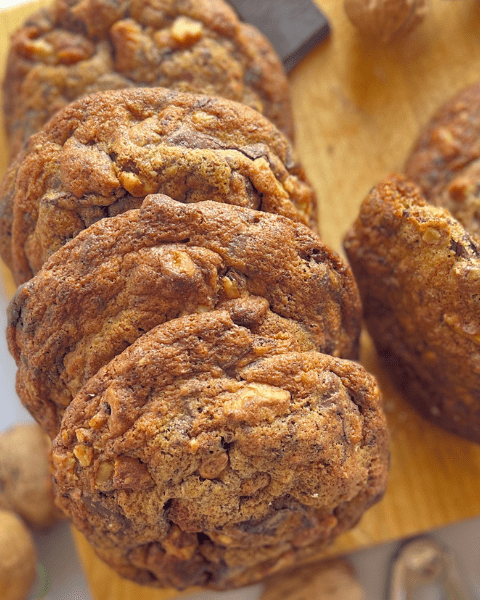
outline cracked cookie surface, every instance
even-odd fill
[[[243,311],[244,300],[236,299],[224,309],[179,318],[153,328],[91,378],[68,407],[52,448],[57,499],[100,556],[124,576],[151,586],[184,588],[195,584],[220,589],[250,584],[281,568],[316,554],[338,534],[353,526],[369,506],[381,497],[385,488],[388,461],[386,427],[375,382],[358,364],[311,351],[298,351],[298,342],[286,331],[282,335],[266,326],[261,333],[258,326],[264,317]]]
[[[385,360],[391,374],[406,393],[406,397],[428,420],[480,444],[480,249],[475,239],[444,209],[432,206],[423,199],[415,185],[399,177],[392,177],[375,187],[362,205],[359,216],[345,240],[345,248],[360,290],[367,325],[378,350]]]
[[[244,103],[262,112],[289,137],[293,136],[292,118],[287,80],[280,60],[267,39],[253,26],[240,22],[231,7],[221,0],[124,0],[120,2],[105,0],[56,0],[50,7],[32,15],[12,38],[4,86],[4,111],[12,158],[31,135],[39,131],[53,114],[78,98],[94,92],[133,87],[165,87],[183,91],[219,96]]]
[[[185,314],[210,311],[236,298],[257,298],[257,310],[269,310],[278,328],[294,335],[304,349],[313,349],[344,358],[357,358],[361,308],[357,288],[348,265],[306,227],[283,217],[213,202],[183,204],[161,195],[149,195],[141,208],[95,223],[54,254],[37,275],[19,289],[9,308],[9,347],[18,364],[17,390],[23,403],[51,436],[57,433],[64,409],[79,390],[99,369],[152,327]]]
[[[160,192],[186,203],[212,200],[279,214],[315,227],[316,219],[315,195],[288,141],[268,120],[252,109],[231,101],[199,95],[185,94],[159,88],[102,92],[77,101],[58,113],[40,133],[32,137],[26,151],[18,156],[7,172],[0,193],[0,247],[3,259],[13,270],[15,280],[18,285],[34,275],[49,256],[82,230],[100,219],[139,207],[147,194]]]

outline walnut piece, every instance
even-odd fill
[[[25,424],[16,426],[0,435],[0,509],[15,511],[31,526],[35,528],[43,528],[52,524],[60,515],[54,504],[49,460],[50,444],[48,437],[37,424]]]
[[[348,17],[362,34],[386,44],[395,39],[402,37],[417,26],[424,18],[428,10],[428,0],[345,0],[344,6]]]

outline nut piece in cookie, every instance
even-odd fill
[[[227,100],[157,88],[102,92],[79,100],[58,113],[38,135],[32,137],[26,151],[15,160],[7,173],[0,191],[0,250],[5,261],[14,271],[14,278],[18,285],[32,277],[51,254],[89,225],[99,220],[140,206],[144,197],[151,193],[162,192],[181,202],[189,203],[210,200],[283,215],[314,227],[316,222],[316,203],[314,193],[286,138],[264,117],[249,107]]]
[[[364,511],[382,496],[385,489],[388,459],[386,426],[376,383],[358,364],[311,351],[286,351],[285,344],[298,348],[298,341],[286,330],[281,336],[275,329],[255,333],[239,298],[223,309],[176,318],[149,331],[90,379],[66,409],[59,434],[52,445],[57,500],[94,547],[99,556],[124,576],[150,586],[183,588],[196,585],[222,589],[250,584],[273,572],[314,555],[359,520]]]
[[[19,515],[31,526],[37,528],[43,528],[52,524],[58,517],[58,510],[54,505],[50,467],[50,439],[37,424],[26,424],[16,426],[0,435],[0,509],[15,511]]]
[[[361,314],[360,301],[352,273],[346,263],[328,248],[306,227],[283,217],[213,202],[183,204],[161,195],[149,195],[140,208],[93,224],[54,254],[35,277],[20,288],[10,306],[8,337],[11,351],[18,364],[17,390],[24,405],[51,436],[56,434],[65,408],[86,382],[104,365],[152,327],[187,314],[207,312],[236,299],[255,299],[247,312],[252,322],[268,308],[280,331],[291,332],[298,340],[302,349],[313,349],[344,358],[356,358]]]
[[[405,169],[407,176],[418,184],[428,201],[437,206],[441,206],[448,209],[476,240],[480,241],[480,82],[463,90],[438,110],[419,138],[407,161]]]
[[[28,596],[34,581],[36,573],[36,552],[32,536],[22,521],[15,513],[5,510],[0,510],[0,597],[4,600],[25,600]]]
[[[12,158],[18,152],[31,135],[38,132],[51,116],[74,100],[98,91],[136,87],[164,87],[186,92],[201,93],[228,98],[248,105],[264,114],[289,138],[294,137],[288,83],[281,62],[268,40],[252,25],[241,23],[229,5],[222,0],[165,0],[161,2],[93,0],[55,0],[51,6],[32,15],[12,37],[4,85],[4,111]]]
[[[399,177],[393,176],[374,188],[362,205],[359,216],[345,240],[345,248],[360,289],[367,326],[378,350],[411,403],[430,421],[480,444],[480,253],[477,243],[446,210],[432,206],[423,199],[415,185]]]

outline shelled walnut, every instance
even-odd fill
[[[35,424],[26,424],[17,426],[0,435],[0,509],[12,510],[22,517],[32,527],[41,528],[51,525],[58,516],[58,511],[54,504],[49,460],[50,440],[41,427]]]
[[[349,18],[362,34],[386,44],[397,38],[402,37],[417,26],[424,18],[428,10],[428,0],[345,0],[345,10]]]
[[[36,568],[36,550],[30,533],[19,517],[12,512],[0,510],[0,599],[5,600],[26,600],[35,578]]]

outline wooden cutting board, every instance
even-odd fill
[[[435,109],[457,91],[480,79],[480,2],[476,0],[457,1],[433,0],[429,18],[406,39],[385,48],[362,39],[344,15],[341,0],[319,0],[319,4],[330,20],[333,32],[330,40],[315,49],[290,75],[297,132],[297,150],[318,193],[322,238],[336,250],[341,251],[341,238],[356,216],[360,202],[372,186],[392,170],[400,170],[414,140]],[[330,553],[341,553],[406,536],[480,514],[480,447],[437,429],[416,415],[396,391],[378,363],[368,337],[364,336],[362,343],[362,363],[377,377],[383,392],[391,433],[391,474],[388,491],[383,500],[366,514],[358,527],[338,540]],[[145,589],[120,579],[96,557],[81,535],[75,532],[76,541],[94,597],[98,600],[160,600],[176,593]],[[2,13],[0,20],[0,69],[5,61],[8,34],[35,8],[46,2],[38,1]],[[0,171],[6,167],[7,155],[4,142],[0,147]]]

